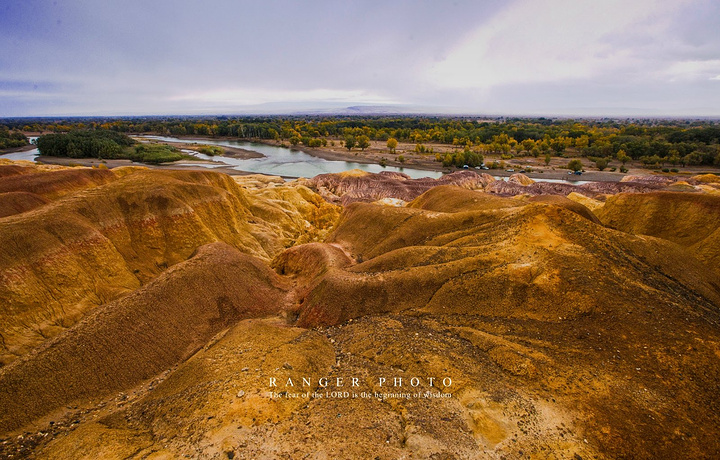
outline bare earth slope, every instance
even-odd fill
[[[596,196],[597,200],[531,193],[497,194],[475,178],[460,187],[431,182],[403,207],[362,202],[410,192],[382,177],[349,182],[345,176],[323,178],[336,200],[348,203],[336,224],[337,211],[300,184],[288,185],[252,178],[235,182],[222,175],[126,171],[96,190],[127,183],[99,207],[77,212],[97,188],[83,189],[17,215],[0,219],[0,239],[36,214],[68,206],[57,218],[77,213],[116,248],[120,263],[146,270],[149,275],[74,323],[0,371],[0,456],[66,459],[264,458],[497,459],[717,458],[720,454],[720,280],[697,245],[714,254],[717,210],[704,191]],[[172,210],[193,209],[196,227],[178,220],[181,229],[196,228],[190,236],[169,235],[161,251],[141,243],[156,233],[139,235],[135,257],[102,225],[119,199],[145,206],[162,196],[150,214],[162,221]],[[151,270],[144,260],[162,253],[171,268]],[[644,209],[671,221],[661,228],[644,219]],[[27,252],[0,253],[0,263],[26,260]],[[377,195],[360,190],[375,181],[387,187]],[[519,177],[511,186],[533,187]],[[340,185],[353,197],[345,201]],[[168,234],[174,229],[153,223]]]
[[[665,192],[641,194],[620,194],[608,198],[604,206],[595,212],[605,225],[630,233],[649,235],[675,242],[692,250],[695,256],[715,269],[719,274],[720,260],[720,195],[712,195]]]
[[[18,187],[17,179],[32,179],[27,188],[37,191],[36,183],[53,184],[53,201],[22,213],[0,218],[0,298],[4,299],[0,312],[0,363],[7,363],[76,322],[91,309],[138,288],[169,267],[186,259],[201,245],[221,240],[246,253],[269,259],[298,240],[314,232],[315,236],[334,221],[337,211],[307,189],[278,187],[272,190],[257,192],[242,189],[230,176],[211,172],[163,172],[131,167],[117,173],[102,171],[101,178],[112,177],[100,183],[89,181],[99,170],[87,169],[34,172],[0,178],[0,189],[8,178],[13,180],[13,190]],[[62,184],[69,184],[70,191],[60,193]],[[0,203],[7,194],[0,194]]]
[[[255,257],[243,254],[222,242],[202,246],[194,257],[171,268],[148,285],[121,299],[105,305],[63,334],[6,368],[0,376],[0,407],[4,408],[0,420],[0,430],[14,429],[40,415],[44,415],[56,408],[81,400],[126,389],[165,370],[190,356],[203,346],[216,334],[241,319],[278,313],[283,304],[284,284],[267,265]]]
[[[300,326],[347,324],[348,319],[402,312],[417,318],[412,328],[428,342],[397,347],[393,339],[360,345],[358,339],[348,340],[361,348],[347,350],[347,359],[386,363],[403,370],[404,375],[436,375],[456,360],[471,359],[466,371],[452,370],[462,388],[455,388],[468,411],[478,408],[481,420],[474,434],[485,446],[492,445],[486,426],[527,426],[515,417],[490,417],[488,396],[499,390],[497,398],[506,409],[517,397],[531,414],[528,430],[501,430],[494,442],[514,447],[512,436],[526,436],[525,446],[509,452],[550,450],[562,457],[588,453],[575,443],[592,437],[593,451],[613,458],[630,454],[637,458],[688,456],[702,458],[720,448],[712,433],[718,426],[718,378],[720,282],[706,267],[676,244],[659,239],[633,236],[605,228],[583,214],[553,205],[533,203],[515,207],[506,199],[480,195],[474,204],[465,190],[437,186],[403,209],[364,204],[350,205],[330,240],[364,262],[345,268],[331,268],[312,283],[296,308]],[[565,443],[540,433],[553,418],[554,414],[564,414],[574,425]],[[448,349],[436,357],[437,342],[429,337],[440,332],[440,339],[458,337],[477,347],[456,354]],[[503,377],[491,382],[499,374],[523,381],[511,384]],[[368,326],[367,337],[375,337],[374,326]],[[361,334],[354,325],[352,337]],[[459,201],[458,212],[449,211]]]
[[[454,194],[480,193],[438,186],[425,194],[419,209],[412,203],[406,208],[391,208],[368,204],[352,204],[329,241],[340,245],[362,263],[345,270],[331,270],[311,289],[300,308],[300,324],[333,324],[366,314],[410,309],[436,313],[469,313],[481,308],[485,313],[541,319],[569,318],[595,311],[605,311],[635,303],[676,305],[689,298],[698,307],[710,308],[718,303],[717,279],[704,277],[705,268],[674,244],[657,239],[644,239],[607,229],[563,207],[532,202],[506,208],[508,200],[487,195],[479,202],[477,212],[466,202],[461,212],[438,212],[454,200]],[[491,208],[486,199],[499,201],[497,208]]]

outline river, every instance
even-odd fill
[[[249,172],[289,177],[313,177],[319,174],[332,173],[337,173],[354,169],[358,169],[374,173],[385,171],[402,172],[413,178],[421,178],[425,177],[438,178],[442,176],[442,172],[390,166],[385,167],[375,164],[369,164],[347,161],[328,160],[310,155],[304,152],[287,148],[243,141],[203,139],[181,139],[173,137],[155,136],[141,136],[145,138],[167,142],[192,143],[233,147],[259,152],[265,156],[261,158],[247,159],[240,159],[223,156],[211,156],[188,150],[183,151],[202,159],[216,163],[197,163],[189,161],[180,164],[190,166],[212,168],[228,167]],[[34,161],[39,154],[37,148],[26,151],[0,155],[0,158]],[[588,182],[584,181],[534,178],[535,181],[544,182],[570,183],[578,185]],[[508,177],[494,176],[498,180],[507,180]]]
[[[288,148],[244,141],[204,139],[180,139],[172,137],[154,136],[142,136],[145,138],[168,142],[194,143],[241,148],[258,152],[266,156],[261,158],[247,159],[239,159],[222,156],[210,156],[194,152],[186,151],[199,158],[224,163],[220,165],[205,165],[211,167],[228,166],[241,170],[250,172],[290,177],[313,177],[319,174],[332,173],[337,173],[353,169],[358,169],[374,173],[385,171],[402,172],[413,178],[420,178],[425,177],[438,178],[442,176],[442,172],[390,166],[385,167],[375,164],[369,164],[347,161],[328,160],[313,156],[301,151]]]

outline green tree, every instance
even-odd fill
[[[356,146],[356,141],[355,137],[351,135],[347,135],[346,137],[345,135],[345,146],[349,151],[353,149],[352,148]]]
[[[557,154],[561,154],[568,147],[570,143],[570,139],[562,137],[558,137],[550,141],[550,146]]]
[[[573,159],[568,163],[567,168],[571,170],[576,172],[582,170],[583,168],[582,162],[578,159]]]
[[[597,168],[601,171],[603,171],[608,165],[608,160],[605,158],[597,158],[593,160]]]
[[[544,161],[546,166],[548,166],[550,164],[552,156],[551,158],[551,156],[548,152],[545,156]]]
[[[657,155],[654,155],[650,156],[645,156],[641,157],[641,160],[645,165],[650,166],[656,166],[661,163],[661,158]]]

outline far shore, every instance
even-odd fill
[[[262,153],[238,147],[224,146],[220,146],[224,151],[223,156],[240,159],[249,159],[266,157]],[[201,153],[197,150],[204,145],[203,144],[183,142],[157,141],[157,142],[166,144],[181,149],[192,150]],[[130,136],[136,138],[143,138],[143,136]],[[156,141],[152,139],[148,139],[151,141]]]
[[[16,147],[5,149],[0,150],[0,155],[19,152],[29,151],[34,149],[37,147],[33,144],[30,144],[19,147]]]

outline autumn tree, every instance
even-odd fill
[[[624,150],[623,151],[622,149],[617,152],[616,156],[617,160],[621,162],[623,167],[625,166],[626,162],[630,161],[631,159]]]
[[[524,150],[530,152],[536,145],[534,140],[532,139],[526,139],[521,142],[522,148]]]
[[[398,142],[395,138],[389,138],[387,141],[387,148],[393,153],[395,153],[395,149],[397,148]]]
[[[574,143],[576,148],[581,151],[589,146],[589,138],[586,134],[575,139]]]
[[[550,146],[558,155],[564,152],[566,148],[570,146],[571,140],[568,138],[562,137],[558,137],[550,140]]]
[[[353,149],[352,148],[356,146],[356,141],[355,137],[351,135],[347,135],[344,140],[345,142],[345,146],[349,151]]]
[[[362,135],[357,138],[357,146],[363,151],[370,146],[370,140],[368,136],[366,135]]]

